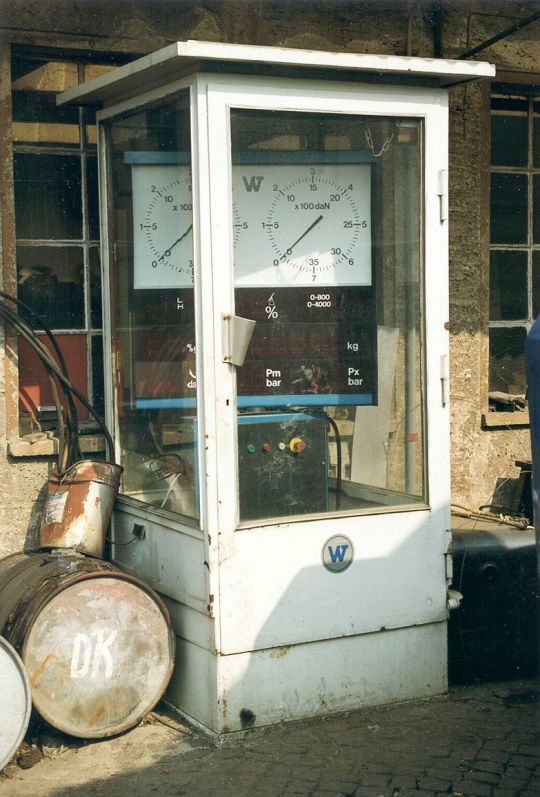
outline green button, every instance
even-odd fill
[[[256,451],[256,447],[255,444],[251,443],[250,443],[248,444],[247,445],[247,450],[249,453],[253,453]]]

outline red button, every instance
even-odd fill
[[[272,450],[272,444],[267,442],[263,444],[262,448],[264,453],[270,453]]]

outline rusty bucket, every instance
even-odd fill
[[[63,549],[48,553],[14,554],[0,561],[0,632],[17,650],[28,675],[34,709],[51,725],[64,733],[83,738],[103,738],[118,734],[136,725],[155,705],[163,694],[173,670],[175,639],[167,609],[157,594],[146,584],[120,571],[112,564]]]
[[[104,556],[105,537],[118,489],[123,468],[116,464],[101,461],[81,460],[75,464],[62,475],[52,474],[48,481],[48,490],[40,530],[40,549],[58,548],[71,548],[98,558]]]

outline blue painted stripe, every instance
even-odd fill
[[[191,409],[196,407],[196,398],[179,398],[145,399],[137,399],[135,402],[135,409],[168,409],[189,408]]]
[[[238,396],[237,404],[239,408],[254,407],[281,407],[294,406],[307,407],[316,406],[314,407],[345,405],[373,405],[373,394],[306,394],[272,395]]]
[[[146,165],[157,164],[169,165],[178,164],[189,165],[191,162],[191,157],[189,152],[157,151],[158,152],[138,151],[126,151],[124,154],[124,162],[130,164]]]
[[[369,151],[275,151],[263,152],[257,151],[251,152],[250,151],[233,153],[232,158],[233,164],[248,165],[282,164],[286,165],[303,164],[311,164],[316,165],[352,163],[372,163],[375,159]],[[171,165],[176,164],[190,165],[191,161],[189,152],[158,151],[154,152],[144,151],[126,151],[124,155],[124,162],[130,164],[146,165],[157,164]]]
[[[374,404],[373,393],[365,394],[312,394],[268,395],[238,396],[238,408],[263,407],[268,408],[291,407],[318,407],[343,405],[350,406],[369,406]],[[135,403],[135,409],[165,409],[196,408],[196,398],[173,398],[137,399]]]
[[[311,164],[315,165],[322,164],[365,163],[371,163],[376,160],[369,151],[351,151],[340,150],[336,151],[269,151],[265,152],[259,151],[233,152],[232,157],[233,164],[283,164],[287,165],[302,164]]]

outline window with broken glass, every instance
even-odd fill
[[[91,63],[58,55],[53,57],[33,52],[29,54],[15,53],[12,59],[12,128],[13,132],[15,217],[18,298],[40,315],[56,335],[65,356],[71,379],[99,412],[103,410],[103,372],[96,141],[95,121],[90,111],[78,107],[56,108],[57,93],[113,69],[115,63]],[[25,341],[19,340],[19,402],[20,434],[51,429],[56,426],[56,414],[48,380],[39,360]],[[86,411],[79,405],[82,427],[88,417]],[[39,328],[34,318],[27,314],[27,320]]]
[[[519,87],[497,86],[491,98],[490,213],[489,294],[489,387],[490,409],[502,411],[513,410],[522,405],[526,389],[524,351],[525,339],[532,322],[540,313],[540,96],[536,87]]]

